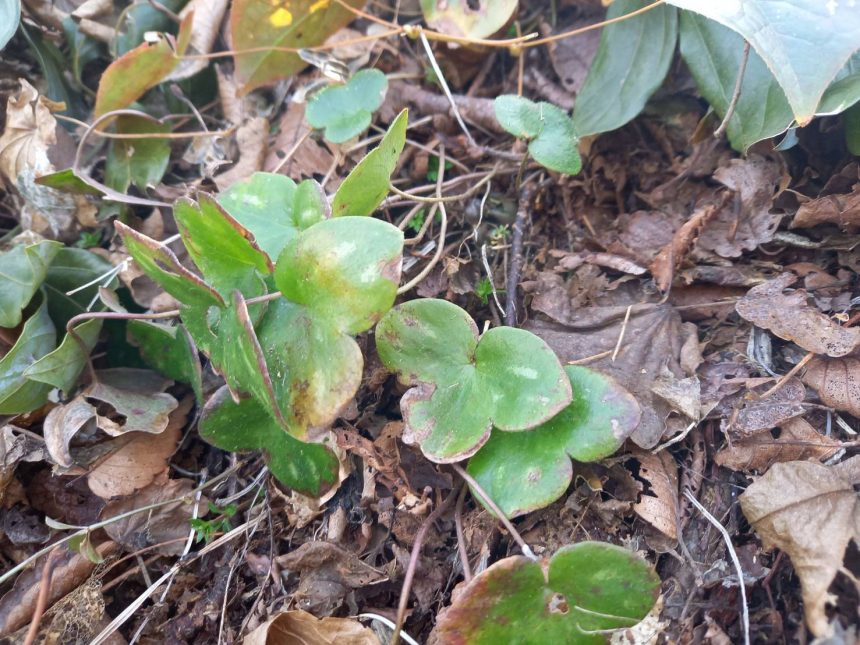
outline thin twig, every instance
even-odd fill
[[[54,548],[48,556],[43,566],[39,586],[39,593],[37,599],[37,603],[24,641],[24,645],[33,645],[38,634],[40,621],[45,611],[50,593],[52,577],[54,569],[59,562],[63,552],[58,548]]]
[[[518,205],[516,219],[513,225],[513,233],[511,253],[512,255],[511,268],[507,278],[507,288],[504,318],[506,326],[516,327],[517,322],[517,310],[516,301],[517,289],[524,260],[523,255],[523,246],[524,230],[526,226],[533,190],[527,186],[523,188]]]
[[[742,56],[732,96],[724,117],[722,121],[714,133],[714,138],[720,138],[727,128],[730,120],[734,114],[739,100],[744,76],[749,57],[750,49],[750,43],[745,39]]]
[[[761,399],[767,398],[777,392],[812,359],[816,355],[812,352],[808,352],[793,368],[780,378],[778,382],[759,397]]]
[[[466,136],[470,144],[475,145],[476,143],[465,123],[461,115],[445,78],[438,64],[423,29],[419,33],[420,39],[439,83],[448,99],[455,117]]]
[[[750,645],[750,623],[745,586],[744,575],[740,562],[731,540],[729,533],[717,519],[707,511],[689,490],[685,490],[684,495],[721,534],[725,542],[738,576],[740,592],[742,604],[742,620],[745,645]]]
[[[463,485],[459,493],[455,509],[455,528],[457,539],[459,555],[463,572],[464,581],[468,583],[472,578],[472,573],[465,541],[463,526],[463,508],[467,487]]]
[[[626,310],[617,342],[611,356],[611,360],[613,363],[616,359],[622,344],[630,317],[630,315],[633,305],[629,305]]]
[[[615,18],[606,20],[579,28],[568,31],[543,38],[529,41],[520,45],[524,48],[547,44],[553,42],[564,39],[613,24],[624,21],[652,10],[663,4],[665,0],[657,0],[657,1],[639,9]]]

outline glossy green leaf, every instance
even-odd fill
[[[560,548],[549,561],[536,562],[522,556],[509,557],[497,562],[471,580],[448,610],[440,616],[436,629],[439,642],[475,645],[497,645],[501,643],[516,643],[520,645],[543,645],[549,643],[564,643],[568,645],[596,645],[606,643],[607,637],[602,631],[631,627],[645,617],[655,604],[659,592],[660,580],[648,562],[626,548],[599,542],[584,542]]]
[[[572,387],[574,399],[564,410],[542,425],[527,432],[506,432],[495,429],[487,442],[469,462],[468,471],[508,517],[515,517],[549,505],[563,495],[570,483],[572,475],[571,458],[584,462],[599,460],[616,452],[639,424],[641,411],[635,398],[612,378],[583,366],[565,366]]]
[[[29,245],[19,244],[0,254],[0,279],[4,285],[0,289],[0,327],[9,328],[15,327],[22,321],[22,312],[44,280],[52,261],[62,247],[59,243],[51,241],[44,241]]]
[[[145,273],[175,298],[183,304],[198,307],[205,311],[212,306],[223,306],[224,302],[218,293],[197,276],[183,267],[169,248],[117,221],[114,226],[122,238],[127,250]]]
[[[205,406],[199,425],[200,436],[219,448],[233,452],[249,450],[263,450],[270,471],[282,484],[308,496],[319,497],[337,483],[339,467],[338,460],[325,445],[304,443],[292,437],[277,424],[262,406],[252,399],[246,399],[237,404],[231,398],[228,389],[224,387],[217,391]]]
[[[333,216],[354,215],[361,216],[370,215],[388,195],[390,179],[405,144],[408,119],[408,111],[404,109],[392,123],[378,146],[363,158],[342,182],[333,199],[332,212]]]
[[[71,334],[67,333],[58,347],[29,366],[24,372],[24,376],[30,380],[48,384],[61,390],[67,394],[73,391],[83,370],[86,366],[89,355],[97,343],[102,326],[102,319],[91,319],[75,327],[75,332],[81,342],[75,339]]]
[[[603,28],[597,52],[576,101],[573,116],[575,127],[581,137],[617,129],[638,115],[650,97],[662,84],[673,59],[677,38],[677,12],[674,8],[662,5],[645,13]],[[646,0],[615,0],[608,9],[607,18],[612,19],[632,12],[650,3]]]
[[[387,92],[388,82],[384,73],[375,69],[367,69],[357,72],[345,85],[332,85],[313,95],[308,101],[305,114],[307,121],[315,128],[324,130],[324,138],[334,143],[342,143],[359,135],[369,127],[373,113],[379,108]]]
[[[272,267],[271,260],[257,245],[252,233],[231,216],[210,196],[201,193],[198,204],[184,197],[174,204],[174,215],[184,244],[191,258],[202,273],[204,279],[225,297],[235,289],[239,289],[246,297],[260,296],[266,291],[261,277],[271,273]]]
[[[743,55],[743,38],[728,28],[692,12],[682,11],[680,19],[680,47],[681,53],[697,84],[699,91],[714,109],[720,118],[724,117],[731,101]],[[744,152],[754,143],[777,135],[785,131],[793,121],[793,114],[784,93],[763,61],[754,50],[750,51],[737,104],[727,126],[727,136],[735,149]]]
[[[581,159],[577,147],[578,138],[572,121],[566,113],[555,105],[545,102],[536,103],[525,98],[513,95],[505,95],[495,98],[494,105],[496,118],[505,130],[515,136],[529,140],[529,152],[534,159],[549,169],[572,175],[577,174],[581,169]]]
[[[860,101],[860,50],[851,57],[843,68],[838,73],[826,90],[816,111],[816,115],[828,115],[839,114]]]
[[[143,320],[129,320],[127,324],[128,333],[131,340],[139,349],[143,360],[150,366],[165,376],[191,385],[198,402],[202,404],[202,370],[197,350],[186,328],[182,326],[174,326]]]
[[[480,39],[488,38],[504,27],[512,17],[518,6],[518,0],[421,0],[420,5],[426,21],[434,29],[443,33],[461,37]]]
[[[156,7],[147,2],[135,2],[128,6],[121,14],[121,20],[117,27],[117,33],[112,43],[112,51],[116,55],[123,55],[143,42],[146,32],[166,32],[175,27],[175,23],[171,16],[161,8],[165,8],[177,15],[188,1],[186,0],[160,0],[161,7]]]
[[[813,2],[809,0],[746,0],[742,2],[714,2],[710,0],[669,0],[670,4],[699,13],[741,34],[764,61],[781,86],[799,124],[804,126],[813,117],[825,91],[854,53],[860,49],[860,13],[852,2]]]
[[[383,221],[364,217],[342,217],[323,221],[306,230],[288,243],[278,259],[275,275],[275,284],[284,296],[290,300],[305,307],[337,330],[350,335],[358,334],[370,328],[393,305],[401,271],[403,235],[399,229]]]
[[[3,0],[0,3],[0,50],[2,50],[17,30],[20,19],[21,5],[20,0]]]
[[[256,172],[246,179],[235,183],[217,197],[219,203],[234,219],[253,234],[260,248],[272,259],[276,259],[286,244],[301,231],[327,218],[329,205],[318,183],[309,179],[297,185],[293,180],[283,175],[272,173]]]
[[[56,331],[49,315],[47,306],[43,301],[32,316],[26,321],[14,346],[0,361],[0,414],[18,414],[33,410],[46,403],[48,393],[51,389],[50,385],[28,379],[24,374],[26,369],[36,361],[56,348]]]
[[[54,189],[73,194],[97,196],[102,196],[104,193],[86,183],[69,168],[38,177],[34,180],[36,184],[46,186]]]
[[[170,154],[170,141],[165,138],[111,139],[105,166],[105,183],[110,187],[120,192],[125,192],[131,184],[141,189],[158,185],[167,170]],[[128,115],[121,115],[115,121],[117,134],[146,134],[171,132],[170,125],[155,122],[151,119]]]
[[[570,383],[555,354],[541,339],[524,330],[507,327],[492,328],[479,339],[474,321],[456,305],[443,300],[423,299],[403,303],[384,316],[376,328],[377,350],[384,365],[396,373],[403,383],[414,386],[400,401],[406,429],[404,439],[418,443],[428,459],[441,463],[459,461],[472,455],[488,440],[492,426],[511,431],[528,429],[547,421],[570,403],[572,397]]]
[[[115,277],[106,279],[105,275],[115,267],[100,255],[81,249],[64,247],[59,250],[49,268],[44,283],[44,289],[48,298],[48,307],[51,317],[58,329],[64,329],[69,319],[88,310],[89,305],[98,294],[98,286],[113,287],[119,280]]]
[[[321,44],[331,35],[354,19],[354,14],[333,0],[295,0],[271,2],[267,0],[235,0],[231,6],[229,22],[233,50],[240,52],[234,55],[236,76],[246,91],[290,77],[308,65],[297,54],[286,51],[279,51],[275,48],[308,48]],[[365,0],[346,0],[347,5],[361,9]],[[247,54],[241,51],[250,49],[258,49]]]

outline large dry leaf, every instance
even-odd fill
[[[670,305],[638,304],[631,307],[628,323],[624,325],[627,306],[600,306],[575,309],[565,306],[550,308],[546,302],[543,311],[562,324],[532,321],[524,326],[548,343],[562,362],[573,362],[605,353],[612,354],[624,327],[621,347],[615,360],[609,355],[587,362],[588,366],[610,375],[635,396],[642,410],[642,419],[630,438],[642,448],[652,448],[659,442],[667,428],[666,420],[673,410],[680,411],[667,399],[655,392],[655,385],[660,393],[691,391],[692,382],[681,382],[693,377],[699,360],[696,327],[689,323],[682,323],[679,314]]]
[[[808,351],[833,357],[842,357],[860,347],[860,328],[843,327],[807,303],[807,292],[800,288],[784,295],[784,290],[797,280],[793,273],[784,273],[779,276],[753,288],[736,303],[736,309],[741,317],[759,327],[769,330],[778,337],[791,341]]]
[[[845,194],[831,194],[811,200],[800,205],[791,224],[790,228],[804,228],[829,223],[838,225],[845,230],[851,233],[856,232],[860,226],[860,183],[854,185],[851,193]]]
[[[806,393],[806,389],[798,379],[789,379],[781,388],[766,398],[759,398],[759,394],[751,393],[744,403],[733,422],[729,422],[728,429],[736,431],[743,435],[748,435],[771,429],[778,426],[788,420],[803,415],[806,409],[803,403]],[[764,388],[770,387],[768,383]]]
[[[831,631],[824,606],[833,600],[827,590],[842,565],[845,552],[851,540],[860,545],[860,498],[855,487],[860,484],[860,456],[856,456],[830,468],[814,462],[799,461],[774,465],[765,475],[749,486],[740,499],[743,512],[761,538],[765,548],[778,548],[788,554],[801,582],[807,624],[815,636],[825,636]]]
[[[337,618],[329,617],[318,619],[311,614],[300,610],[283,612],[260,626],[244,638],[243,645],[339,645],[347,643],[351,645],[379,645],[379,640],[372,630],[361,625],[357,620],[346,618]]]
[[[657,529],[667,537],[674,541],[678,540],[678,471],[677,464],[671,454],[665,450],[656,454],[641,450],[635,450],[632,454],[640,463],[639,477],[649,484],[643,491],[633,509],[639,516]]]
[[[779,435],[775,438],[769,433],[761,433],[735,440],[726,448],[720,451],[713,458],[718,465],[740,471],[765,471],[776,463],[805,460],[824,460],[834,455],[840,448],[840,442],[817,432],[814,427],[802,418],[794,418],[781,423]]]
[[[838,410],[847,412],[860,420],[860,358],[849,357],[839,358],[832,358],[816,357],[810,362],[806,371],[802,378],[806,384],[815,389],[823,403]]]
[[[782,164],[777,160],[752,154],[748,159],[732,159],[727,166],[720,167],[714,174],[714,178],[735,193],[735,204],[730,199],[714,216],[709,218],[698,240],[700,248],[713,251],[723,257],[738,257],[745,251],[753,251],[761,244],[771,241],[780,223],[781,214],[770,212],[774,198],[782,183],[785,172]]]

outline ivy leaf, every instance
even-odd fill
[[[857,35],[860,31],[860,13],[851,2],[811,2],[807,0],[786,0],[779,2],[764,0],[746,0],[742,3],[732,2],[712,2],[708,0],[669,0],[670,4],[695,12],[720,23],[741,34],[764,61],[783,89],[799,125],[806,125],[813,117],[825,91],[849,59],[860,47]]]
[[[468,470],[490,497],[508,517],[515,517],[547,506],[562,496],[569,486],[572,478],[571,458],[584,462],[596,461],[615,453],[639,424],[641,410],[635,398],[612,378],[583,366],[566,366],[565,370],[572,386],[573,399],[567,407],[546,423],[527,432],[506,432],[494,430],[486,443],[469,462]]]
[[[529,152],[534,159],[549,169],[566,174],[575,175],[581,170],[581,160],[577,147],[578,137],[572,121],[564,111],[549,102],[533,102],[525,98],[513,95],[504,95],[496,98],[494,102],[495,115],[502,127],[512,135],[529,140]]]
[[[308,101],[305,113],[306,119],[314,128],[323,129],[325,138],[334,143],[343,143],[365,131],[370,126],[372,114],[380,107],[386,94],[388,86],[387,78],[381,71],[374,69],[366,69],[358,72],[345,84],[330,86],[312,96]]]
[[[0,291],[0,328],[15,328],[22,320],[22,312],[45,279],[50,265],[54,258],[62,247],[60,243],[52,241],[42,241],[34,244],[15,246],[8,251],[0,253],[0,277],[3,281],[3,287]]]
[[[377,349],[383,364],[396,373],[402,382],[415,386],[400,399],[405,426],[404,441],[419,443],[427,458],[440,463],[456,462],[472,455],[488,440],[492,425],[507,431],[526,430],[548,420],[570,403],[572,395],[570,383],[555,354],[541,339],[524,330],[507,327],[492,328],[479,339],[476,324],[462,308],[443,300],[423,299],[403,303],[384,316],[376,328]]]
[[[447,34],[468,38],[483,39],[493,35],[506,25],[519,5],[517,0],[441,0],[421,0],[420,5],[426,21],[432,28]]]
[[[583,542],[560,548],[549,561],[536,562],[523,556],[508,557],[495,563],[470,581],[449,609],[440,616],[436,629],[440,642],[485,645],[516,642],[528,645],[543,643],[565,643],[571,645],[588,645],[606,643],[606,636],[600,632],[632,626],[644,618],[652,608],[659,592],[660,580],[648,562],[626,548],[599,542]]]
[[[339,461],[325,445],[300,442],[283,430],[264,408],[253,399],[246,399],[237,404],[232,399],[227,388],[223,387],[213,395],[204,408],[199,425],[200,434],[205,440],[222,449],[232,452],[251,450],[263,450],[269,470],[282,484],[304,495],[318,498],[338,482]]]
[[[285,245],[303,230],[328,217],[329,205],[318,183],[309,179],[297,185],[293,180],[283,175],[272,173],[256,172],[246,179],[235,183],[217,197],[219,203],[239,223],[253,234],[260,248],[271,258],[277,258]]]
[[[576,101],[573,118],[577,132],[583,136],[614,130],[627,123],[639,114],[652,94],[661,86],[673,59],[677,38],[677,11],[673,8],[661,5],[641,15],[604,27],[596,54]],[[648,5],[647,0],[617,0],[611,4],[606,19],[613,19]]]
[[[237,51],[234,56],[237,79],[244,85],[244,92],[290,77],[307,65],[296,53],[276,50],[278,48],[307,48],[322,44],[329,36],[348,24],[355,16],[350,10],[331,0],[291,0],[287,2],[260,0],[236,0],[232,3],[229,21],[233,49]],[[345,0],[345,4],[360,9],[365,0]],[[245,53],[241,50],[256,49],[257,51]]]
[[[97,343],[102,326],[102,319],[90,319],[75,327],[75,332],[82,342],[84,346],[70,334],[65,335],[59,347],[36,361],[25,370],[24,376],[30,380],[48,384],[61,390],[65,393],[71,393],[75,386],[81,373],[86,365],[90,353]]]
[[[147,364],[165,376],[174,380],[190,384],[199,403],[203,403],[202,384],[202,370],[197,350],[189,333],[183,326],[172,326],[144,320],[129,320],[127,324],[128,335],[133,343],[139,348],[142,358]]]
[[[392,123],[378,146],[363,158],[342,182],[333,199],[332,212],[333,216],[354,215],[362,216],[371,214],[385,198],[389,191],[390,179],[405,144],[408,119],[408,112],[405,108]]]
[[[51,389],[51,385],[31,380],[25,376],[25,370],[33,363],[53,350],[56,346],[56,331],[49,315],[47,305],[43,300],[34,313],[26,322],[14,346],[0,361],[0,414],[19,414],[33,410],[46,403],[48,393]]]
[[[167,138],[145,138],[125,139],[119,138],[111,140],[105,167],[105,183],[110,187],[120,192],[125,192],[132,183],[141,189],[157,185],[163,177],[167,169],[170,155],[170,144]],[[116,120],[116,129],[118,134],[149,134],[170,132],[170,126],[156,122],[152,119],[128,115],[119,115]]]

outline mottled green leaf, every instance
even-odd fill
[[[363,158],[342,182],[333,199],[332,212],[333,216],[353,215],[362,216],[371,214],[385,198],[389,191],[390,179],[405,144],[408,119],[408,111],[404,109],[393,122],[378,146]]]
[[[51,263],[61,248],[61,244],[51,241],[44,241],[27,245],[21,244],[14,246],[8,251],[0,253],[0,279],[2,283],[0,290],[0,327],[9,328],[15,327],[22,321],[22,312],[44,281]]]
[[[636,428],[642,414],[636,399],[612,378],[583,366],[565,366],[572,387],[574,399],[564,410],[542,425],[527,432],[506,432],[495,429],[487,442],[469,462],[468,471],[508,517],[515,517],[549,505],[560,497],[568,488],[572,475],[571,458],[585,462],[598,460],[613,454]]]
[[[256,172],[246,179],[235,183],[217,197],[219,203],[232,217],[253,234],[259,247],[272,259],[276,259],[286,244],[301,231],[326,218],[330,207],[318,183],[309,179],[297,185],[293,180],[283,175],[272,173]]]
[[[81,373],[85,367],[90,353],[97,343],[102,326],[102,319],[91,319],[75,327],[75,332],[81,342],[67,332],[58,348],[41,358],[27,368],[24,373],[25,377],[31,380],[49,384],[68,394],[75,388]]]
[[[339,461],[325,445],[304,443],[294,438],[280,427],[261,405],[251,398],[235,404],[225,386],[217,391],[205,406],[199,425],[200,436],[219,448],[233,452],[249,450],[263,450],[270,471],[282,484],[303,494],[318,498],[338,482]]]
[[[31,411],[43,405],[47,400],[48,392],[52,389],[50,385],[28,379],[24,374],[26,369],[36,361],[56,348],[56,331],[48,312],[47,306],[43,301],[32,316],[26,321],[14,346],[0,361],[0,414],[17,414]]]
[[[603,27],[597,52],[576,101],[573,116],[574,126],[581,137],[617,129],[638,115],[652,94],[660,87],[673,59],[677,38],[677,12],[674,8],[662,5],[643,14]],[[649,4],[648,0],[615,0],[608,9],[607,18],[612,19],[632,12]]]
[[[198,402],[202,404],[202,370],[197,350],[189,333],[184,326],[174,326],[143,320],[129,320],[127,329],[130,339],[139,349],[143,360],[150,366],[165,376],[191,385]]]
[[[344,85],[332,85],[313,95],[308,101],[305,113],[307,121],[315,128],[324,130],[324,138],[334,143],[342,143],[362,133],[369,127],[373,113],[380,107],[387,91],[388,83],[386,76],[380,71],[375,69],[366,69],[358,72]]]
[[[488,439],[492,425],[511,431],[532,428],[554,416],[571,401],[570,383],[555,354],[542,340],[527,331],[508,327],[492,328],[479,339],[474,321],[456,305],[443,300],[423,299],[403,303],[384,316],[376,328],[377,350],[384,365],[396,373],[402,382],[415,386],[401,398],[401,408],[406,426],[405,439],[418,443],[427,458],[442,463],[458,461],[474,454]]]
[[[475,645],[497,645],[501,643],[517,643],[521,645],[543,645],[547,643],[564,643],[568,645],[598,645],[606,642],[605,631],[633,626],[647,615],[656,601],[659,592],[660,580],[648,562],[626,548],[599,542],[585,542],[561,547],[549,561],[536,562],[523,556],[510,557],[497,562],[471,580],[463,589],[452,606],[440,616],[435,632],[441,642]]]
[[[518,0],[421,0],[420,5],[426,21],[434,29],[443,33],[466,38],[483,39],[490,37],[505,26],[512,17],[518,6]]]

